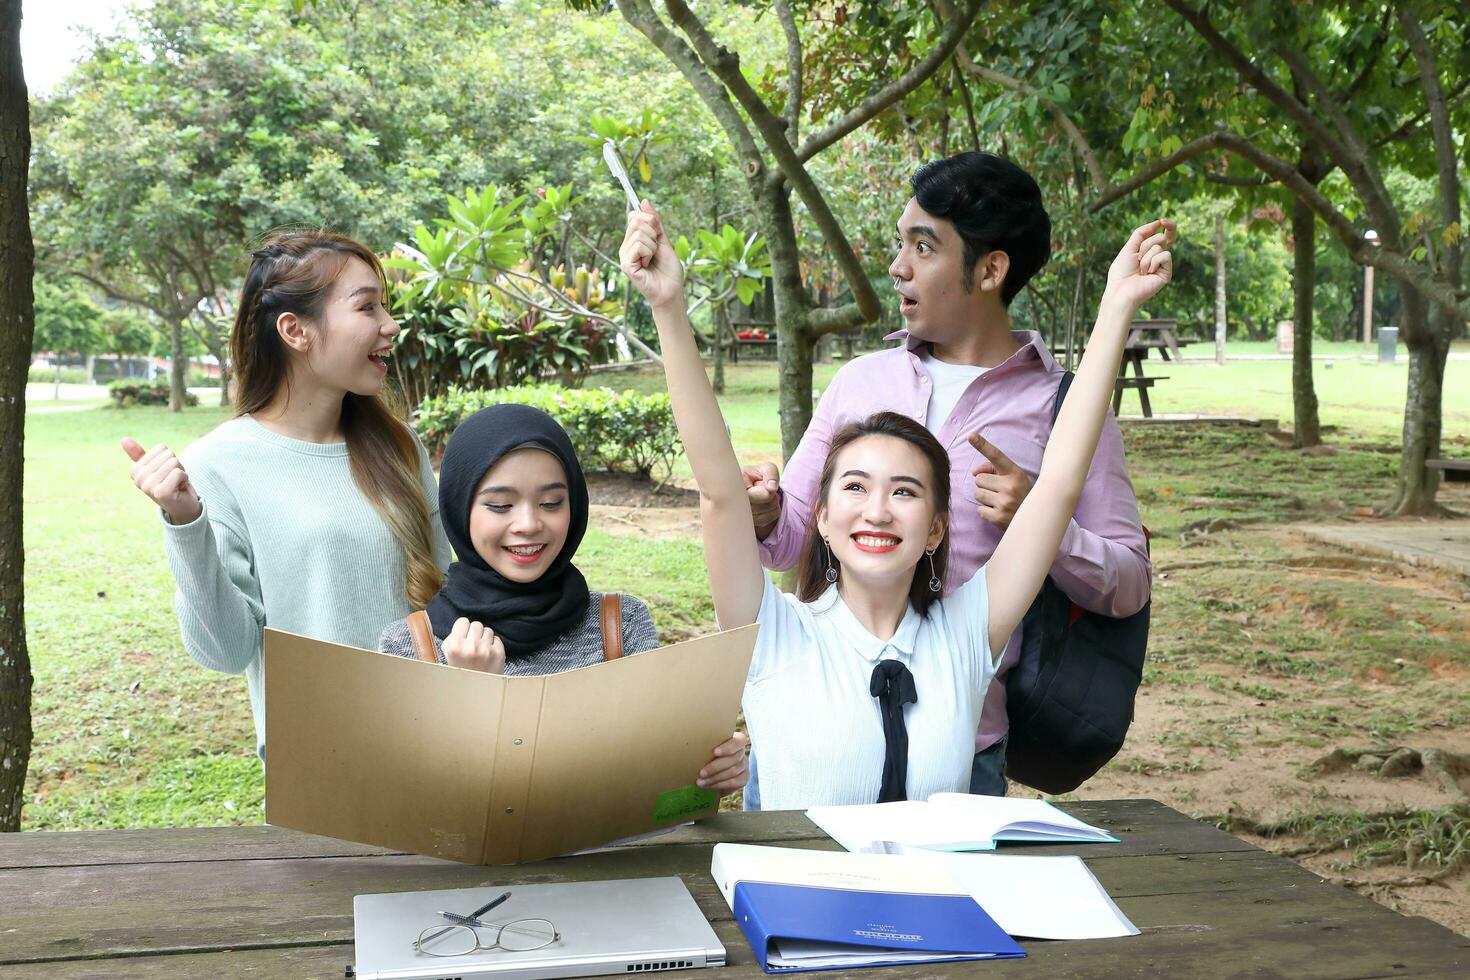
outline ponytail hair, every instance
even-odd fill
[[[254,252],[241,294],[231,336],[231,353],[237,381],[235,416],[261,411],[289,381],[289,354],[275,326],[279,315],[288,311],[305,320],[319,320],[336,279],[352,257],[364,261],[387,289],[383,267],[371,249],[346,237],[324,231],[303,231],[274,234]],[[442,584],[442,575],[433,558],[429,504],[422,485],[420,456],[400,401],[386,389],[375,396],[345,394],[341,418],[353,481],[379,514],[406,558],[406,591],[411,608],[424,609]]]

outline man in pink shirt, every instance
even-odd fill
[[[890,271],[908,329],[889,335],[903,344],[855,359],[839,371],[821,397],[810,424],[782,477],[771,463],[745,470],[764,563],[777,571],[794,567],[806,551],[820,473],[833,434],[847,423],[884,410],[903,413],[926,425],[950,452],[952,501],[948,566],[943,583],[946,594],[970,578],[987,561],[1036,476],[1051,428],[1054,401],[1064,372],[1036,333],[1012,331],[1007,306],[1050,256],[1050,221],[1033,178],[1013,163],[987,153],[969,152],[922,166],[910,180],[913,192],[898,222]],[[1121,618],[1140,610],[1150,597],[1151,567],[1117,422],[1107,418],[1082,494],[1050,574],[1072,601],[1093,612]],[[1020,654],[1020,630],[1012,638],[987,696],[977,739],[971,792],[1005,795],[1004,756],[1007,729],[1005,676]],[[753,759],[746,808],[758,805],[758,783]]]

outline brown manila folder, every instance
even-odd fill
[[[474,864],[522,863],[590,847],[712,814],[719,804],[714,793],[693,784],[698,772],[733,729],[758,627],[748,626],[575,670],[542,676],[503,676],[442,666],[265,629],[266,819],[270,825]]]

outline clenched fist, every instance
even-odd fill
[[[506,657],[503,643],[490,628],[461,616],[456,621],[449,634],[441,644],[449,666],[503,675]]]

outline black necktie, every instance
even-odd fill
[[[885,743],[885,754],[879,803],[906,800],[906,787],[908,740],[903,711],[905,704],[917,702],[917,694],[913,676],[906,666],[897,660],[883,660],[876,665],[871,676],[870,693],[879,700],[882,715]]]

